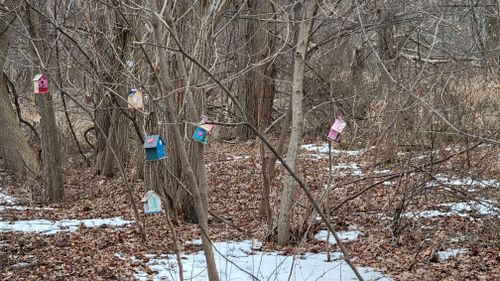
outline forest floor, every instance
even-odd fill
[[[321,206],[331,211],[330,215],[356,265],[372,273],[373,280],[411,280],[500,280],[500,211],[499,150],[494,147],[483,145],[465,153],[465,147],[444,148],[432,154],[412,152],[401,153],[396,161],[373,165],[373,149],[334,149],[332,163],[334,188]],[[122,181],[118,178],[108,179],[94,175],[93,169],[80,165],[76,155],[65,166],[66,201],[60,204],[42,205],[32,203],[29,195],[34,184],[0,169],[0,280],[157,280],[175,280],[175,262],[163,260],[173,253],[174,243],[164,215],[140,216],[146,226],[147,240],[142,242]],[[238,259],[254,256],[278,269],[282,265],[291,268],[295,262],[305,268],[310,257],[312,267],[326,274],[329,266],[342,268],[331,277],[315,277],[285,273],[294,280],[350,280],[349,269],[338,253],[338,245],[331,243],[335,263],[325,263],[325,225],[319,220],[312,220],[307,231],[287,247],[279,247],[268,239],[273,233],[259,215],[261,165],[258,145],[253,142],[234,144],[216,143],[207,147],[206,156],[210,209],[224,220],[209,216],[210,235],[215,246],[232,245],[236,250],[225,250],[235,266]],[[327,184],[329,172],[328,148],[323,142],[302,146],[298,173],[318,199]],[[198,241],[200,234],[196,225],[180,220],[176,228],[185,268],[201,269],[195,257],[201,249]],[[304,196],[298,191],[294,214],[294,226],[304,225],[301,219],[309,206]],[[271,204],[276,217],[283,171],[280,167],[271,191]],[[137,205],[143,193],[144,184],[141,180],[132,180]],[[221,272],[222,280],[252,280],[248,274],[244,279],[235,273],[239,269],[232,267],[233,276]],[[260,280],[288,280],[273,273]],[[290,264],[284,262],[283,257],[299,257]],[[130,178],[134,178],[135,168],[128,167]],[[377,182],[381,183],[358,195],[362,191]],[[262,243],[258,250],[251,247]],[[439,163],[429,166],[430,161]],[[347,198],[353,198],[340,205]]]

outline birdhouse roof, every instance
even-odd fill
[[[43,74],[40,74],[36,75],[33,79],[33,81],[37,81],[41,79],[41,78],[45,78],[45,75]]]
[[[159,198],[159,196],[155,191],[151,190],[150,190],[142,197],[141,202],[142,203],[144,203],[148,201],[148,200],[151,196],[155,196]]]
[[[156,148],[158,145],[160,141],[160,140],[164,143],[166,142],[158,135],[150,135],[145,138],[145,140],[143,148],[147,149],[148,148]]]
[[[210,133],[214,128],[215,126],[212,124],[204,124],[200,126],[199,127]]]
[[[142,91],[139,90],[135,88],[133,88],[129,91],[128,95],[131,96],[132,96],[136,94],[142,94]]]

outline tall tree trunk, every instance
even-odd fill
[[[7,167],[22,174],[31,174],[31,176],[36,176],[40,173],[40,168],[36,154],[32,147],[28,144],[27,139],[22,131],[14,109],[9,98],[8,87],[3,75],[0,81],[0,119],[2,123],[2,128],[0,131],[0,155],[4,158]],[[14,12],[7,12],[0,17],[0,55],[0,69],[3,70],[11,39],[11,25],[15,18]],[[11,8],[9,4],[10,0],[6,5]]]
[[[36,101],[41,118],[40,122],[41,136],[41,142],[43,165],[43,172],[45,196],[48,201],[55,202],[63,201],[64,193],[64,183],[62,169],[59,135],[56,123],[56,119],[53,104],[52,94],[51,92],[41,95],[36,95]],[[42,39],[40,35],[41,24],[37,12],[30,7],[28,10],[28,28],[33,44],[33,53],[36,61],[38,59],[41,70],[45,70],[45,65],[42,57],[45,53]],[[39,1],[34,1],[30,4],[34,7],[43,7]]]
[[[106,135],[107,139],[111,142],[111,146],[106,145],[104,136],[100,136],[100,132],[96,132],[97,138],[97,154],[96,173],[109,177],[115,176],[117,164],[113,156],[110,148],[112,147],[117,154],[120,162],[127,163],[129,158],[128,141],[130,134],[130,123],[127,117],[122,113],[121,109],[128,107],[126,101],[128,91],[124,74],[124,66],[127,60],[127,44],[129,40],[129,33],[118,9],[123,9],[120,3],[111,10],[102,4],[97,4],[96,8],[98,21],[102,24],[98,25],[99,30],[96,31],[98,39],[95,44],[96,52],[98,55],[97,63],[103,71],[101,81],[110,89],[100,89],[97,98],[99,105],[96,109],[96,121],[103,130]],[[113,36],[111,39],[105,37]]]
[[[294,55],[294,69],[292,87],[292,129],[286,157],[286,162],[290,167],[292,171],[296,172],[296,161],[301,137],[303,128],[303,110],[302,106],[303,94],[303,87],[305,60],[309,40],[309,36],[313,21],[313,17],[316,11],[316,1],[312,0],[307,1],[305,16],[299,27],[298,43]],[[278,226],[277,243],[282,246],[289,244],[290,234],[290,219],[292,212],[292,204],[294,195],[294,191],[296,183],[292,176],[287,172],[285,175],[284,183],[279,210],[278,221]]]
[[[271,116],[275,94],[273,78],[275,74],[274,65],[268,56],[272,54],[274,50],[274,38],[268,33],[272,27],[270,15],[273,14],[272,4],[268,1],[260,0],[251,0],[247,2],[249,14],[259,18],[247,20],[241,19],[241,25],[240,30],[243,34],[242,38],[245,45],[243,57],[249,56],[249,61],[240,60],[242,67],[252,67],[252,69],[244,74],[239,101],[246,111],[252,125],[261,129],[270,124]],[[255,134],[246,126],[240,126],[240,139],[247,139],[254,138]],[[267,58],[268,61],[263,61]]]
[[[172,133],[175,144],[177,148],[177,154],[181,162],[182,168],[194,199],[194,207],[197,217],[202,239],[202,245],[206,260],[209,279],[211,281],[219,281],[219,278],[213,252],[212,244],[208,235],[207,206],[204,200],[207,194],[202,195],[203,191],[199,183],[192,165],[180,131],[179,127],[174,125],[172,128]],[[159,11],[164,10],[166,3],[161,0],[157,0],[154,11],[159,14],[153,14],[153,28],[157,43],[160,47],[165,45],[165,35],[163,26],[160,26],[158,17],[162,16],[166,16],[170,29],[171,35],[177,37],[172,31],[176,30],[173,20],[169,14],[162,15]],[[165,55],[159,55],[161,84],[163,85],[160,90],[162,93],[164,88],[168,88],[169,80],[168,67]],[[175,107],[175,102],[172,95],[167,95],[166,100],[167,108],[168,112],[167,119],[169,123],[178,124],[178,120]],[[206,1],[198,4],[201,5],[206,5]],[[203,11],[207,7],[203,7]]]

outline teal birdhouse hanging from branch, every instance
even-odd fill
[[[161,204],[161,199],[159,195],[155,192],[151,190],[150,190],[142,197],[141,202],[143,205],[144,210],[144,214],[156,214],[161,213],[162,209]]]
[[[164,140],[158,135],[150,135],[145,138],[145,141],[143,147],[145,150],[146,156],[146,160],[149,161],[153,161],[160,160],[166,158],[165,146],[166,144]]]
[[[195,140],[203,144],[207,144],[208,142],[208,138],[212,133],[215,126],[216,125],[210,123],[215,121],[211,118],[207,116],[203,115],[200,124],[195,130],[192,137]]]

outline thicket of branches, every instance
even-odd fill
[[[174,215],[199,223],[202,230],[207,231],[207,190],[202,145],[189,140],[202,114],[210,115],[225,126],[218,126],[214,138],[220,140],[243,140],[275,136],[279,140],[273,144],[279,154],[287,151],[285,144],[298,117],[292,109],[294,88],[303,93],[304,135],[323,139],[334,117],[341,115],[347,120],[349,129],[344,138],[344,146],[376,148],[372,164],[404,163],[401,178],[412,170],[427,176],[436,174],[434,159],[419,168],[403,161],[397,152],[433,151],[454,144],[464,144],[470,152],[482,143],[498,147],[500,72],[500,4],[497,0],[471,1],[373,1],[280,1],[247,0],[243,1],[162,1],[120,0],[82,1],[76,0],[24,1],[4,0],[0,5],[3,30],[1,56],[5,61],[1,97],[15,105],[17,115],[35,148],[46,135],[33,107],[32,78],[42,72],[48,76],[57,124],[62,131],[60,148],[67,150],[75,144],[87,165],[95,165],[96,173],[110,177],[119,174],[127,184],[123,168],[130,163],[137,167],[135,176],[144,178],[148,189],[157,190],[167,198]],[[262,145],[263,189],[262,214],[273,229],[273,213],[267,198],[275,173],[271,164],[278,158]],[[156,163],[145,162],[141,147],[145,136],[158,133],[167,139],[168,154],[178,156]],[[127,110],[127,92],[137,87],[146,93],[146,107],[140,110]],[[18,158],[27,163],[37,163],[19,147],[14,149],[0,149],[6,160]],[[297,65],[304,63],[303,90],[296,87]],[[304,57],[300,57],[301,34],[305,36]],[[9,138],[5,136],[0,138],[2,147],[9,147]],[[84,152],[91,145],[96,157],[90,157]],[[40,100],[36,107],[44,113],[47,106]],[[398,207],[408,206],[406,196]],[[32,170],[40,169],[36,164],[26,165]]]

